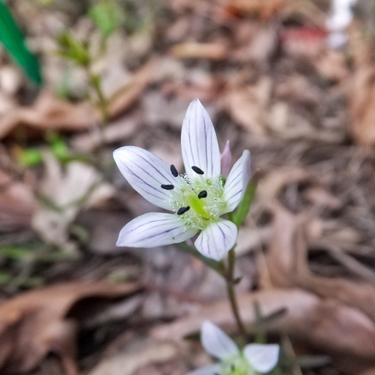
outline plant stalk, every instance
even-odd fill
[[[228,296],[230,303],[231,308],[240,333],[243,338],[246,342],[248,338],[247,333],[245,327],[241,318],[236,295],[235,290],[235,282],[234,278],[235,264],[235,259],[236,261],[234,249],[233,247],[228,254],[228,268],[226,278],[227,290]]]
[[[107,100],[104,95],[101,82],[100,77],[95,74],[94,74],[89,71],[89,78],[91,85],[94,90],[96,94],[98,99],[98,103],[103,120],[104,125],[105,124],[107,123],[109,119],[108,104]]]

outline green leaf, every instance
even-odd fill
[[[0,286],[4,286],[5,285],[10,281],[11,277],[11,275],[9,273],[3,272],[0,271]]]
[[[252,178],[247,188],[243,198],[238,207],[235,213],[233,214],[232,219],[233,223],[238,227],[240,227],[245,219],[250,209],[252,203],[255,196],[256,191],[258,182],[258,175],[259,174],[255,173]]]
[[[59,47],[58,54],[76,63],[77,65],[85,67],[89,65],[90,61],[90,56],[86,44],[76,39],[67,31],[64,31],[58,36],[57,41]]]
[[[35,148],[30,148],[28,149],[24,149],[20,151],[19,155],[17,155],[18,159],[23,165],[28,167],[35,166],[41,164],[43,157],[42,152]]]
[[[6,246],[0,248],[0,256],[6,258],[14,259],[19,260],[29,259],[32,255],[32,251],[31,249],[19,246]]]
[[[68,157],[70,153],[70,151],[67,145],[66,141],[62,136],[57,133],[53,132],[49,133],[48,132],[46,138],[51,148],[51,150],[55,157],[60,161],[61,161]]]
[[[100,31],[105,37],[107,37],[117,30],[124,20],[124,17],[121,9],[114,1],[108,0],[101,0],[92,6],[89,11],[89,15]]]
[[[38,85],[42,84],[41,68],[40,67],[39,61],[35,55],[28,48],[25,42],[25,38],[21,30],[3,0],[0,0],[0,40],[11,57],[24,71],[27,74],[28,78]]]

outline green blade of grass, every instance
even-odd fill
[[[27,75],[29,79],[38,85],[41,85],[42,81],[41,71],[39,62],[36,56],[30,51],[25,43],[24,35],[3,0],[0,0],[0,41],[4,46],[6,50],[14,61],[22,68]]]

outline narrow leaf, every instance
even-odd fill
[[[29,49],[25,43],[25,39],[21,30],[3,0],[0,0],[0,41],[4,46],[6,50],[14,61],[22,68],[27,75],[29,79],[38,85],[42,83],[41,69],[37,57]]]
[[[234,214],[233,215],[232,220],[234,224],[238,227],[240,227],[245,219],[249,211],[255,195],[258,182],[258,175],[259,174],[255,173],[252,178],[247,188],[243,198]]]

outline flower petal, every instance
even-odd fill
[[[227,207],[223,213],[232,212],[238,205],[243,197],[250,179],[251,174],[250,165],[250,152],[247,150],[245,150],[242,155],[240,159],[236,162],[230,172],[227,180],[224,187],[224,192],[223,197],[227,203]]]
[[[207,112],[198,99],[194,99],[189,106],[183,122],[181,137],[181,142],[182,152],[186,173],[190,174],[195,173],[191,170],[193,166],[197,167],[203,171],[205,176],[210,177],[220,176],[220,152],[216,133],[211,120]]]
[[[188,372],[187,375],[219,375],[220,373],[220,365],[211,365],[198,369],[194,371]]]
[[[170,185],[175,185],[179,182],[172,174],[168,164],[153,154],[141,148],[134,146],[125,146],[114,151],[113,156],[120,171],[132,187],[147,200],[159,207],[170,210],[171,209],[169,201],[171,196],[171,192],[161,188],[161,184]]]
[[[203,255],[214,260],[219,261],[224,258],[227,253],[234,245],[236,241],[238,231],[236,225],[227,220],[221,219],[219,221],[211,224],[200,233],[194,244],[198,251]]]
[[[263,373],[267,373],[271,371],[277,364],[279,355],[279,345],[275,344],[261,345],[263,344],[250,344],[246,345],[243,351],[246,358],[253,368],[258,372]]]
[[[187,228],[184,224],[176,215],[167,213],[147,213],[134,219],[122,228],[117,242],[117,246],[137,247],[155,247],[182,242],[190,238],[196,234],[197,230]]]
[[[202,325],[201,334],[201,341],[204,348],[208,353],[221,360],[224,360],[239,353],[239,349],[232,339],[218,327],[209,321],[204,321]]]

